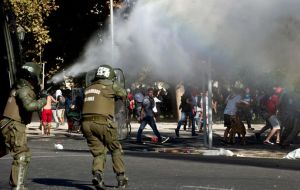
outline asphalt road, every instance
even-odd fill
[[[213,190],[260,190],[258,189],[266,190],[271,189],[282,190],[300,190],[300,166],[299,161],[283,160],[241,158],[237,157],[206,157],[202,155],[158,153],[150,151],[143,147],[133,150],[125,150],[125,160],[127,167],[127,174],[131,180],[127,189],[154,190],[162,189],[179,190],[198,190],[202,189]],[[32,158],[27,179],[27,185],[30,190],[52,190],[75,189],[83,189],[88,190],[93,188],[91,184],[91,169],[92,158],[88,150],[85,140],[79,136],[68,137],[64,136],[57,136],[52,138],[30,138],[29,143],[32,153]],[[10,171],[11,158],[9,155],[0,159],[0,190],[4,190],[9,189],[8,179]],[[110,187],[107,189],[113,189],[116,184],[116,180],[112,170],[110,156],[108,156],[105,174],[105,183]],[[54,142],[63,144],[65,150],[59,151],[54,149]]]

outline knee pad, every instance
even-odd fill
[[[23,152],[21,153],[20,153],[14,156],[14,160],[13,162],[17,164],[28,164],[30,162],[31,158],[31,153],[29,152]]]

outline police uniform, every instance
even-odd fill
[[[103,173],[105,165],[106,155],[107,150],[111,151],[112,158],[113,170],[117,175],[117,179],[120,186],[123,182],[129,180],[124,176],[125,168],[122,154],[123,154],[122,148],[117,138],[116,124],[113,122],[115,109],[115,99],[119,97],[123,99],[126,98],[126,91],[115,82],[113,80],[105,79],[101,79],[94,82],[89,86],[85,90],[85,96],[83,108],[83,116],[82,131],[84,135],[87,140],[87,143],[94,158],[92,166],[92,172],[94,176],[93,183],[97,189],[104,189],[103,178]],[[110,72],[114,72],[112,69]]]
[[[0,134],[2,143],[1,142],[1,147],[6,149],[4,151],[2,148],[0,158],[10,152],[13,157],[12,167],[10,177],[10,182],[12,189],[16,189],[21,190],[28,189],[24,187],[24,182],[26,175],[31,156],[30,150],[27,146],[27,140],[25,131],[26,129],[26,124],[29,124],[31,122],[32,112],[40,110],[46,103],[46,98],[37,99],[34,86],[26,80],[20,79],[16,84],[14,88],[12,89],[3,114],[3,118],[0,122],[1,130]]]

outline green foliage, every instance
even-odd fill
[[[49,32],[48,28],[45,24],[45,20],[53,11],[57,10],[58,6],[56,5],[55,0],[9,0],[12,7],[16,16],[16,22],[17,26],[21,26],[25,30],[26,34],[32,35],[32,39],[34,40],[34,46],[28,49],[25,49],[25,54],[28,53],[35,54],[38,58],[42,54],[45,45],[52,41],[50,35],[49,37]]]

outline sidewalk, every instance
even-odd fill
[[[160,153],[193,154],[216,154],[220,153],[220,149],[229,150],[234,154],[233,156],[241,157],[260,158],[270,158],[281,159],[295,149],[300,148],[299,142],[292,147],[284,149],[277,145],[266,145],[257,143],[254,133],[262,128],[262,124],[258,125],[254,124],[251,126],[256,130],[252,131],[247,130],[246,138],[248,143],[245,145],[236,144],[232,145],[223,145],[220,140],[223,138],[224,128],[223,124],[213,124],[213,142],[211,151],[204,144],[204,133],[198,133],[198,136],[192,137],[190,129],[184,131],[182,126],[180,133],[180,137],[176,139],[175,130],[177,123],[170,123],[158,122],[157,124],[159,132],[164,136],[170,137],[170,139],[167,143],[160,145],[151,142],[151,139],[154,135],[151,128],[148,126],[144,129],[143,133],[145,140],[147,143],[143,145],[138,145],[135,143],[136,139],[136,134],[139,127],[139,123],[131,123],[131,137],[122,141],[124,150],[137,151],[150,151]],[[65,136],[82,136],[82,134],[75,133],[67,134],[67,123],[57,129],[51,128],[51,135],[49,136],[43,135],[41,130],[39,128],[39,122],[33,122],[28,125],[26,130],[28,138],[49,138],[62,135]],[[51,126],[56,126],[53,122]],[[266,138],[262,135],[262,139]]]

